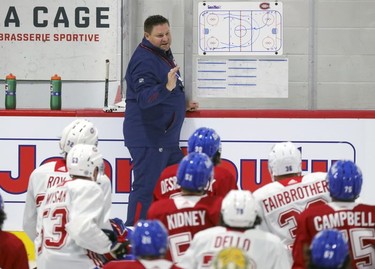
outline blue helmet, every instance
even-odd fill
[[[213,164],[210,158],[206,154],[202,153],[194,152],[190,153],[182,159],[179,165],[177,173],[177,184],[181,186],[181,188],[191,191],[201,191],[205,190],[208,186],[213,176]]]
[[[361,191],[362,183],[362,173],[358,166],[353,162],[349,160],[338,160],[331,166],[327,174],[328,184],[331,197],[343,201],[352,201],[356,199],[359,195]]]
[[[349,254],[349,250],[348,245],[343,235],[339,230],[335,229],[327,229],[321,231],[315,235],[310,246],[311,254],[311,262],[316,266],[327,268],[342,268],[343,265]]]
[[[141,256],[150,256],[157,257],[164,256],[167,250],[167,243],[168,233],[166,229],[162,223],[158,220],[141,220],[136,223],[131,240],[133,253],[136,257]]]
[[[195,152],[205,153],[206,154],[211,158],[214,156],[217,151],[221,152],[221,141],[220,137],[216,132],[215,130],[209,128],[203,127],[201,127],[196,130],[190,137],[188,141],[188,153]]]

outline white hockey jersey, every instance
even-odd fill
[[[91,269],[96,266],[95,262],[88,257],[88,250],[101,254],[109,252],[112,243],[107,236],[101,229],[100,225],[103,221],[103,217],[102,213],[104,204],[104,197],[101,189],[97,183],[86,179],[70,179],[55,187],[48,189],[39,210],[38,217],[38,225],[37,229],[38,235],[36,248],[38,252],[37,265],[38,269],[67,269]]]
[[[37,236],[36,232],[37,218],[39,207],[44,198],[47,189],[51,188],[61,183],[70,178],[67,169],[65,159],[53,161],[44,164],[35,169],[30,176],[28,185],[23,220],[23,229],[33,242]],[[110,180],[106,175],[102,175],[97,181],[103,191],[105,201],[103,215],[104,223],[102,224],[103,228],[112,229],[108,221],[110,217],[110,210],[112,202],[111,193],[111,184]]]
[[[261,229],[278,236],[287,247],[291,250],[296,234],[297,219],[302,212],[307,208],[314,205],[330,202],[331,198],[329,194],[326,178],[326,173],[320,172],[315,172],[303,176],[291,177],[270,183],[255,191],[253,194],[257,202],[257,206],[258,214],[262,219]],[[290,256],[291,259],[291,251]]]
[[[288,251],[285,246],[278,237],[270,233],[255,229],[249,229],[244,231],[232,230],[224,227],[216,226],[202,231],[196,234],[193,239],[190,246],[177,265],[185,269],[212,268],[213,259],[219,252],[221,250],[228,247],[235,247],[241,249],[247,254],[250,259],[250,264],[249,268],[270,269],[291,269],[291,263],[288,257]]]

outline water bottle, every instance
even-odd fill
[[[6,76],[5,85],[5,108],[8,109],[15,109],[16,107],[16,76],[14,76],[11,72],[10,74]]]
[[[61,89],[62,85],[61,81],[61,77],[56,74],[55,75],[51,77],[50,88],[50,106],[51,110],[61,110]]]

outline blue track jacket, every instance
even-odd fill
[[[173,147],[179,145],[180,133],[184,119],[186,110],[185,96],[182,82],[178,79],[176,88],[171,92],[166,89],[167,75],[171,68],[175,67],[174,59],[171,51],[166,52],[152,45],[147,39],[143,38],[142,42],[136,49],[128,65],[125,78],[127,84],[125,116],[123,130],[126,147]]]

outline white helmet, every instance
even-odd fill
[[[98,131],[96,127],[89,121],[85,119],[76,119],[67,126],[63,130],[59,145],[61,150],[63,154],[67,154],[71,150],[74,145],[79,144],[86,144],[93,145],[97,146],[98,142]]]
[[[301,153],[295,146],[292,142],[282,142],[275,144],[272,148],[270,154],[269,152],[268,167],[269,171],[272,177],[275,176],[279,176],[296,173],[300,173],[302,170],[301,164],[302,165]]]
[[[251,192],[246,190],[231,190],[224,198],[222,202],[221,211],[222,217],[225,224],[232,227],[253,227],[257,216],[256,204],[253,196]]]
[[[102,173],[104,165],[102,155],[94,145],[78,144],[73,147],[69,152],[67,156],[67,161],[66,161],[69,174],[72,176],[78,176],[89,177],[95,181],[94,174],[96,167],[98,167],[98,171]]]

